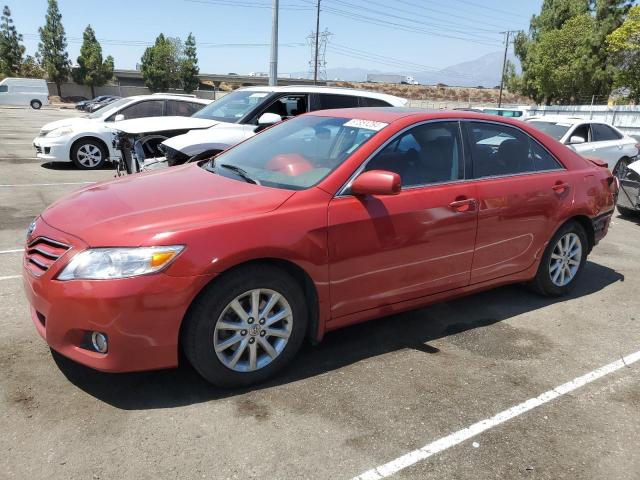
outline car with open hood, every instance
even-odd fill
[[[34,326],[54,351],[101,371],[122,372],[176,367],[182,352],[201,375],[215,385],[236,386],[260,382],[290,363],[305,339],[320,341],[327,332],[384,315],[389,315],[509,283],[528,282],[543,295],[565,295],[578,283],[589,253],[608,231],[619,184],[601,161],[589,161],[527,123],[478,113],[382,108],[314,111],[275,126],[206,161],[134,175],[85,187],[51,204],[29,227],[23,262],[24,285]]]
[[[196,113],[190,118],[177,119],[169,125],[159,124],[153,119],[117,123],[114,128],[126,134],[133,135],[142,141],[147,158],[139,159],[141,163],[145,160],[154,162],[156,157],[163,157],[169,167],[182,164],[193,158],[210,157],[254,135],[269,126],[305,113],[325,109],[368,107],[401,107],[408,103],[405,99],[382,93],[355,89],[318,86],[284,86],[278,87],[260,86],[242,88],[227,94]],[[145,140],[150,140],[148,146]]]
[[[127,97],[115,101],[86,116],[66,118],[49,123],[43,126],[33,142],[37,158],[44,162],[73,162],[76,167],[83,169],[96,169],[102,167],[105,162],[119,159],[119,153],[113,146],[114,131],[110,127],[120,121],[145,117],[172,116],[176,118],[191,115],[208,104],[210,100],[200,99],[190,95],[154,94]]]

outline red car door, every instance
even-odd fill
[[[328,211],[331,306],[333,318],[468,285],[476,233],[477,215],[474,184],[464,181],[465,164],[459,122],[429,122],[411,128],[396,136],[367,163],[361,170],[386,170],[398,173],[402,179],[402,192],[394,196],[374,196],[356,197],[344,191],[330,202]]]
[[[479,204],[477,237],[471,275],[471,283],[477,283],[526,270],[534,263],[536,255],[548,240],[555,223],[559,209],[570,203],[573,197],[573,188],[567,180],[567,173],[558,161],[532,137],[517,128],[486,122],[468,122],[466,131],[468,135]]]

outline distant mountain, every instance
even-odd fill
[[[441,83],[452,86],[460,86],[473,87],[478,86],[491,87],[499,85],[502,68],[503,52],[492,52],[474,60],[452,65],[438,71],[411,72],[371,70],[360,68],[339,67],[327,69],[327,79],[332,80],[338,80],[362,82],[366,80],[367,74],[376,73],[401,74],[413,76],[419,83],[429,85]],[[292,77],[307,78],[307,72],[293,72]],[[515,63],[518,70],[520,69],[519,62],[515,56],[510,55],[509,60]]]

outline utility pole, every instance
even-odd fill
[[[313,78],[315,86],[317,84],[318,70],[318,61],[319,41],[319,37],[320,15],[320,6],[321,0],[317,0],[317,12],[316,21],[315,44],[314,67],[314,76]]]
[[[278,43],[278,20],[279,0],[273,0],[272,15],[272,27],[271,50],[270,62],[269,81],[269,86],[276,86],[277,84]]]
[[[500,32],[506,34],[505,44],[505,48],[503,60],[502,72],[500,86],[498,108],[500,108],[502,103],[503,90],[504,86],[504,78],[506,70],[506,66],[508,50],[511,31],[504,32]]]

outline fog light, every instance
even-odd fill
[[[91,337],[92,346],[97,352],[102,353],[106,353],[108,349],[108,342],[107,337],[105,334],[98,332],[92,332]]]

